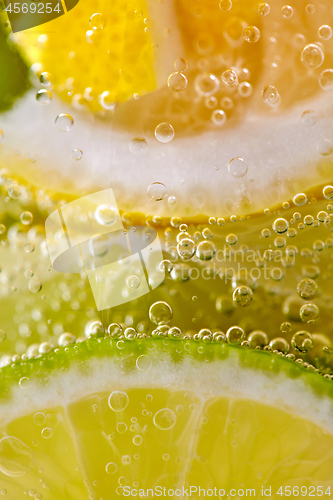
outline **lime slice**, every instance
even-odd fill
[[[17,363],[2,369],[1,387],[0,468],[1,485],[10,497],[17,498],[27,492],[36,498],[46,497],[51,499],[108,498],[116,494],[127,495],[127,489],[200,487],[207,489],[224,489],[226,498],[232,489],[254,488],[258,497],[262,486],[272,489],[272,496],[276,497],[279,487],[307,488],[307,498],[311,487],[321,487],[326,491],[333,486],[332,472],[333,419],[332,382],[306,370],[293,361],[265,352],[250,351],[217,342],[212,344],[167,339],[135,341],[100,339],[87,341],[60,349],[34,360]]]
[[[231,489],[252,488],[271,487],[275,497],[280,487],[333,487],[332,466],[333,425],[332,382],[306,370],[293,361],[265,352],[250,351],[221,343],[206,344],[191,341],[161,340],[134,341],[102,339],[87,341],[60,349],[32,361],[17,363],[2,369],[1,388],[0,469],[1,485],[13,499],[29,491],[31,496],[42,495],[48,498],[108,498],[116,493],[125,495],[127,489],[143,489],[156,487],[179,488],[192,486],[223,489],[228,493]]]

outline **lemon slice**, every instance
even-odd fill
[[[166,79],[175,59],[180,56],[182,44],[178,33],[169,34],[161,29],[161,15],[165,22],[174,22],[170,6],[159,6],[145,0],[136,0],[130,3],[120,0],[111,3],[105,0],[101,0],[92,4],[87,0],[81,0],[75,9],[45,25],[45,34],[41,34],[40,27],[27,30],[15,36],[25,49],[28,58],[33,65],[33,70],[46,86],[53,84],[60,96],[78,107],[85,107],[95,111],[111,110],[117,102],[122,102],[134,97],[138,97],[154,90]],[[149,13],[152,13],[152,23],[150,18]]]
[[[327,496],[332,485],[333,406],[332,401],[332,382],[306,370],[295,362],[264,352],[250,351],[217,342],[209,345],[190,341],[161,340],[133,342],[121,340],[99,339],[68,346],[28,362],[20,362],[2,369],[1,388],[0,467],[1,486],[9,496],[17,497],[27,493],[36,498],[108,498],[115,493],[126,496],[127,491],[159,487],[173,489],[186,487],[225,490],[225,496],[239,490],[252,488],[259,497],[262,486],[276,496],[279,488],[298,488],[308,498],[312,487],[322,489]]]

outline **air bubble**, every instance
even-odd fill
[[[289,223],[285,219],[281,218],[277,218],[273,223],[272,227],[275,232],[279,234],[281,234],[287,231],[289,227]]]
[[[71,158],[75,161],[78,161],[82,159],[83,155],[83,154],[82,150],[78,149],[74,149],[71,154]]]
[[[34,462],[34,455],[30,448],[23,442],[15,437],[9,436],[4,436],[0,441],[0,471],[7,476],[14,477],[19,477],[24,475],[32,469]]]
[[[139,370],[144,372],[149,371],[152,365],[152,360],[147,355],[143,354],[136,359],[136,365]]]
[[[323,25],[319,27],[318,32],[319,37],[325,40],[327,40],[331,38],[332,36],[332,28],[328,25]]]
[[[115,474],[117,472],[118,468],[116,464],[112,462],[109,462],[105,467],[106,472],[109,474]]]
[[[136,156],[142,156],[147,153],[148,149],[148,145],[146,139],[142,137],[134,137],[129,143],[129,149],[132,154]]]
[[[133,289],[138,289],[140,285],[140,279],[135,275],[130,275],[126,280],[126,284],[128,288]]]
[[[243,34],[244,37],[247,42],[253,43],[257,42],[260,38],[261,34],[260,35],[260,30],[255,26],[248,26],[248,27],[244,29]]]
[[[161,324],[169,324],[173,316],[173,311],[169,304],[166,302],[162,301],[158,301],[151,305],[151,306],[149,310],[149,317],[152,322],[158,325]]]
[[[156,413],[153,418],[154,425],[159,429],[164,430],[169,430],[173,428],[176,423],[177,418],[175,414],[172,410],[167,408],[163,408]]]
[[[70,130],[74,124],[74,122],[73,117],[66,113],[60,113],[56,118],[55,123],[58,130],[62,132],[66,132]]]
[[[237,326],[233,326],[227,330],[226,335],[227,341],[229,344],[233,344],[238,345],[244,340],[245,340],[245,333],[243,329],[241,327]]]
[[[236,178],[241,178],[245,176],[248,170],[248,169],[247,165],[244,159],[239,157],[236,157],[229,161],[228,170],[231,175]]]
[[[168,78],[167,82],[169,89],[176,92],[184,90],[187,87],[188,81],[185,75],[181,72],[176,72],[172,73]]]
[[[322,89],[326,91],[332,91],[333,89],[333,69],[325,69],[320,75],[319,79],[319,83]]]
[[[284,354],[288,354],[290,347],[287,341],[283,338],[281,338],[277,337],[270,342],[269,345],[270,346],[272,351],[276,351],[275,350],[283,353]]]
[[[31,278],[28,284],[28,286],[29,290],[33,293],[38,293],[42,288],[42,283],[40,280],[36,278]]]
[[[167,197],[167,189],[165,185],[163,183],[159,182],[152,182],[154,183],[150,184],[147,190],[147,194],[150,199],[154,201],[161,201]]]
[[[281,8],[281,13],[284,18],[290,18],[293,14],[293,8],[291,6],[287,5],[286,5]]]
[[[312,337],[308,332],[304,331],[300,331],[296,333],[295,333],[291,341],[292,347],[297,351],[302,353],[306,353],[310,351],[312,349],[313,345],[313,341]]]
[[[205,96],[209,96],[214,94],[218,91],[219,87],[219,81],[217,77],[215,75],[206,73],[205,74],[201,74],[196,77],[194,83],[195,89],[199,95]]]
[[[102,204],[104,205],[99,205],[96,209],[94,214],[95,218],[98,223],[99,224],[105,226],[110,226],[114,224],[116,222],[117,218],[117,209],[107,204]]]
[[[171,124],[165,122],[158,124],[155,130],[155,136],[158,141],[164,143],[168,143],[173,139],[175,134],[174,129]]]
[[[208,241],[201,241],[198,245],[196,251],[196,255],[199,259],[203,261],[207,261],[212,259],[216,253],[216,248],[214,244],[212,242]]]
[[[243,307],[248,306],[252,301],[253,297],[253,293],[251,289],[247,286],[243,285],[244,286],[239,286],[234,290],[233,295],[233,299],[234,303]]]
[[[268,104],[272,104],[276,102],[278,100],[279,96],[279,94],[276,88],[272,85],[269,85],[265,86],[261,93],[263,101]]]
[[[317,148],[318,151],[321,155],[326,156],[330,155],[333,151],[333,144],[330,140],[326,139],[323,139],[318,143]]]
[[[236,71],[233,69],[228,69],[222,73],[222,80],[226,85],[231,87],[237,85],[238,83],[238,77]]]
[[[174,68],[177,72],[181,72],[186,70],[188,66],[188,65],[187,61],[183,58],[177,58],[174,63]]]
[[[270,11],[270,7],[268,3],[260,3],[258,7],[258,13],[263,16],[268,15]]]
[[[42,438],[43,437],[45,439],[50,439],[53,435],[53,430],[51,428],[47,427],[45,428],[41,431]]]
[[[325,198],[329,200],[333,200],[333,186],[328,185],[323,188],[323,194]]]
[[[212,120],[215,125],[223,125],[226,121],[226,114],[223,110],[217,109],[219,110],[213,110],[211,118]]]
[[[129,398],[126,392],[120,391],[113,391],[110,395],[108,399],[108,404],[111,409],[115,412],[119,412],[124,411],[127,407],[129,403]]]
[[[306,67],[314,69],[320,67],[324,60],[324,54],[322,48],[315,44],[307,44],[303,49],[301,53],[301,61]]]
[[[301,118],[303,125],[308,126],[312,126],[316,123],[317,119],[315,112],[311,110],[307,110],[305,111],[304,111],[301,117]]]
[[[312,303],[305,303],[300,309],[300,316],[301,320],[308,323],[312,323],[313,322],[318,318],[319,314],[319,310],[318,306]]]
[[[309,300],[313,299],[317,294],[318,290],[318,286],[314,280],[309,278],[305,278],[298,283],[297,287],[297,291],[300,297],[304,299]]]
[[[298,193],[300,194],[295,195],[293,199],[293,203],[297,206],[302,206],[306,204],[308,200],[306,194],[302,193]]]
[[[90,17],[89,22],[90,27],[95,31],[99,31],[103,30],[106,24],[106,21],[104,15],[101,13],[95,13]]]
[[[52,94],[49,90],[45,89],[41,89],[37,91],[36,95],[36,99],[39,104],[46,105],[50,103],[52,99]]]
[[[219,8],[223,11],[229,11],[231,9],[232,5],[232,1],[230,0],[220,0],[219,4]]]

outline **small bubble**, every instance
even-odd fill
[[[272,227],[275,232],[279,234],[281,234],[287,231],[289,227],[289,223],[285,219],[281,218],[277,218],[273,223]]]
[[[290,347],[288,343],[284,338],[278,338],[280,337],[273,339],[269,344],[270,348],[271,346],[272,351],[276,351],[274,350],[281,352],[285,354],[288,354]]]
[[[20,219],[22,223],[22,224],[26,225],[30,225],[33,221],[33,216],[31,212],[27,211],[25,211],[20,215]]]
[[[175,426],[177,418],[175,414],[172,410],[167,408],[163,408],[157,412],[156,413],[153,418],[154,425],[159,429],[164,430],[169,430]]]
[[[333,200],[333,186],[328,185],[323,188],[323,194],[325,198],[329,200]]]
[[[167,82],[169,89],[176,92],[184,90],[187,87],[188,81],[185,75],[181,72],[177,71],[169,75]]]
[[[268,228],[264,228],[261,232],[262,237],[267,238],[271,236],[271,232]]]
[[[265,86],[261,93],[263,101],[268,104],[272,104],[276,102],[278,100],[279,96],[279,94],[276,88],[272,85],[269,85]]]
[[[333,89],[333,69],[325,69],[320,75],[319,79],[319,83],[322,89],[326,91],[332,91]]]
[[[109,462],[105,467],[106,472],[109,474],[115,474],[117,472],[118,468],[116,464],[112,462]]]
[[[162,272],[165,272],[170,273],[172,271],[173,265],[169,260],[163,260],[162,262],[161,260],[159,267]]]
[[[249,341],[252,348],[259,347],[263,347],[268,344],[268,338],[267,334],[261,331],[257,330],[252,332],[251,332],[249,336],[248,337],[248,341]]]
[[[78,161],[82,159],[83,154],[82,150],[78,149],[74,149],[71,154],[71,158],[75,161]]]
[[[259,14],[264,16],[270,13],[270,7],[268,3],[261,3],[260,5],[259,3],[258,10]]]
[[[151,306],[149,310],[149,317],[152,322],[158,325],[161,324],[169,324],[173,316],[173,311],[169,304],[166,302],[162,301],[158,301],[151,305]]]
[[[181,239],[177,246],[177,251],[180,257],[184,260],[188,260],[192,258],[196,250],[196,246],[194,242],[194,241],[189,238],[184,238],[182,239]]]
[[[45,428],[41,431],[42,438],[43,437],[45,439],[50,439],[53,435],[53,430],[51,428],[47,427]]]
[[[319,314],[319,309],[317,305],[310,303],[305,303],[300,309],[300,316],[301,320],[308,323],[312,323],[313,322],[318,318]]]
[[[152,360],[147,355],[143,354],[136,359],[136,365],[139,370],[144,372],[149,371],[152,365]]]
[[[196,255],[199,259],[203,261],[207,261],[212,259],[216,253],[216,248],[214,244],[210,241],[201,241],[198,245],[196,251]]]
[[[244,159],[239,157],[236,157],[229,161],[228,170],[231,175],[236,178],[241,178],[245,176],[248,170],[248,169],[247,165]]]
[[[312,126],[316,123],[317,119],[315,112],[311,110],[307,110],[305,111],[304,111],[301,117],[301,118],[303,125],[308,126]]]
[[[300,331],[296,333],[295,333],[291,341],[292,347],[297,351],[302,353],[306,353],[310,351],[312,349],[313,345],[313,339],[311,335],[308,332],[304,331]]]
[[[317,68],[323,63],[324,59],[324,54],[322,48],[315,44],[307,44],[303,49],[301,53],[301,61],[306,67],[315,69],[316,68]]]
[[[280,325],[280,329],[282,333],[289,333],[291,331],[292,327],[290,323],[288,322],[284,322]]]
[[[4,224],[0,224],[0,235],[5,233],[6,231],[6,226]]]
[[[247,306],[251,303],[253,298],[253,294],[252,289],[247,286],[243,285],[236,288],[235,289],[233,293],[233,299],[234,303],[243,307]]]
[[[174,63],[174,68],[177,72],[181,72],[186,70],[188,66],[188,65],[187,61],[183,58],[177,58]]]
[[[232,1],[230,0],[220,0],[219,4],[219,8],[223,11],[229,11],[231,9],[232,5]]]
[[[132,439],[134,445],[138,446],[142,444],[143,440],[142,436],[138,435],[137,435],[133,437],[133,441]]]
[[[312,14],[315,12],[315,6],[313,4],[309,4],[307,5],[306,5],[305,9],[306,13],[311,15]]]
[[[195,89],[199,95],[205,96],[209,96],[214,94],[218,91],[219,87],[219,81],[218,79],[215,75],[211,74],[205,73],[203,74],[199,74],[195,79],[194,83]]]
[[[317,148],[318,151],[321,155],[326,156],[330,155],[333,151],[333,144],[330,140],[326,139],[323,139],[318,143]]]
[[[126,409],[129,403],[129,398],[126,392],[120,391],[113,391],[110,395],[108,399],[108,404],[111,409],[115,412],[120,412]]]
[[[255,26],[248,26],[248,27],[244,29],[243,34],[244,37],[247,42],[253,43],[257,42],[260,38],[261,34],[260,35],[260,30]]]
[[[223,110],[217,109],[212,112],[212,114],[211,118],[214,124],[217,125],[223,125],[226,121],[226,114]]]
[[[333,230],[333,215],[331,214],[325,218],[324,224],[327,229],[332,232]]]
[[[36,99],[39,104],[46,105],[50,103],[52,99],[52,94],[49,90],[45,89],[41,89],[37,91],[36,95]]]
[[[332,36],[332,28],[328,25],[323,25],[319,27],[318,32],[319,37],[325,40],[327,40],[331,38]]]
[[[126,280],[126,285],[131,289],[135,289],[139,288],[140,284],[140,279],[135,275],[130,275]]]
[[[306,194],[302,193],[298,193],[300,194],[295,195],[293,199],[293,203],[297,206],[302,206],[306,204],[308,200]]]
[[[112,225],[116,222],[117,218],[117,212],[116,208],[115,208],[110,205],[105,204],[103,205],[99,205],[96,209],[94,215],[96,220],[100,225],[107,226]]]
[[[229,328],[226,333],[227,342],[230,344],[234,344],[239,345],[244,339],[245,341],[245,333],[243,329],[241,327],[237,326],[232,326],[234,327]]]
[[[22,192],[21,187],[16,184],[11,184],[8,190],[8,194],[11,199],[17,199],[21,196]]]
[[[285,18],[290,18],[293,14],[293,8],[291,6],[287,5],[286,5],[281,8],[281,15]]]
[[[103,91],[98,97],[98,101],[102,108],[108,111],[112,111],[115,108],[116,100],[115,94],[112,93],[108,91]]]
[[[3,342],[6,338],[7,336],[4,330],[0,330],[0,342]]]
[[[297,291],[300,297],[304,299],[309,300],[313,299],[317,294],[318,290],[318,286],[314,280],[309,278],[305,278],[298,283],[297,287]]]
[[[73,117],[66,113],[60,113],[56,118],[55,123],[58,130],[62,132],[66,132],[70,130],[72,127],[74,123]]]
[[[234,234],[228,234],[226,237],[226,242],[230,245],[235,245],[237,243],[238,239],[236,235]]]
[[[248,82],[244,81],[240,83],[237,90],[239,95],[244,98],[249,97],[252,93],[252,89],[253,91],[252,85]]]
[[[150,199],[154,201],[161,201],[167,197],[167,189],[165,185],[163,183],[159,182],[152,182],[154,183],[150,184],[147,190],[147,194]]]
[[[35,249],[35,244],[33,242],[29,242],[24,245],[24,249],[26,253],[32,253]]]
[[[238,77],[236,71],[233,69],[228,69],[222,73],[222,80],[226,85],[231,87],[237,85],[238,83]]]
[[[90,17],[89,22],[90,27],[95,31],[99,31],[103,30],[106,24],[106,21],[104,15],[100,13],[95,13]]]
[[[27,377],[22,377],[19,381],[19,386],[23,389],[27,389],[29,387],[30,383],[29,378]]]
[[[31,278],[28,284],[28,286],[29,290],[33,293],[38,293],[42,288],[42,283],[40,280],[36,278]]]
[[[174,129],[171,124],[164,122],[156,126],[155,131],[155,136],[158,141],[164,143],[169,143],[174,137],[175,133]]]

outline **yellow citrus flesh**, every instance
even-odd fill
[[[108,1],[104,0],[95,1],[93,5],[88,0],[81,0],[74,9],[61,17],[47,24],[45,40],[40,35],[40,28],[28,30],[26,41],[26,48],[34,62],[42,63],[38,75],[43,71],[51,74],[52,81],[63,98],[72,101],[78,105],[87,105],[93,110],[109,109],[112,103],[125,101],[134,95],[150,92],[155,89],[156,85],[153,63],[154,50],[147,20],[147,8],[145,0],[136,0],[130,4],[123,0]]]

